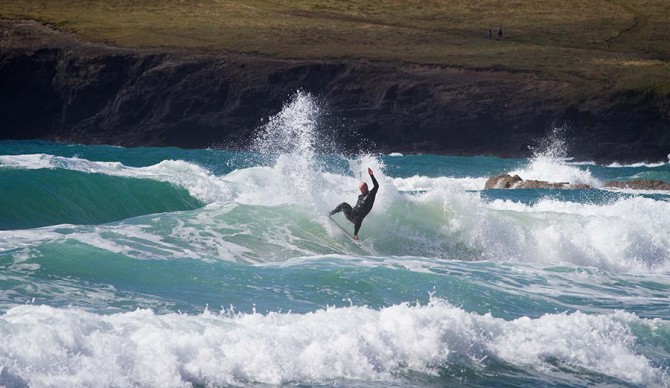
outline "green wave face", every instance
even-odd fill
[[[54,170],[46,169],[28,170],[7,168],[0,170],[0,230],[24,229],[59,224],[101,224],[146,214],[194,209],[203,205],[188,194],[187,190],[168,183],[144,179],[111,176],[58,169]]]

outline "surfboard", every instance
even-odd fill
[[[354,243],[358,244],[359,242],[359,240],[354,239],[353,235],[345,228],[337,222],[330,216],[327,217],[337,226],[341,229],[343,233],[349,237]]]

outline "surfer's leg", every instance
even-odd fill
[[[340,204],[335,208],[335,209],[330,212],[330,215],[332,215],[342,211],[348,220],[352,215],[352,208],[348,203],[344,202]]]
[[[350,222],[355,223],[356,221],[356,215],[351,206],[347,204],[347,205],[343,210],[343,212],[345,216]]]

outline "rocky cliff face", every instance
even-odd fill
[[[125,145],[169,145],[185,147],[244,147],[263,120],[276,113],[296,90],[308,91],[322,100],[328,113],[322,130],[335,132],[342,149],[357,150],[362,146],[382,151],[529,156],[528,146],[541,137],[556,123],[568,123],[572,147],[569,155],[602,161],[664,160],[670,151],[670,136],[667,103],[630,98],[617,102],[611,97],[593,100],[580,106],[554,96],[569,94],[571,84],[548,80],[529,73],[473,70],[365,61],[318,61],[282,60],[236,55],[128,50],[83,43],[35,23],[3,21],[0,25],[4,43],[0,47],[0,138],[9,139],[37,138],[73,142]]]

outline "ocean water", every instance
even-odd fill
[[[561,127],[551,130],[538,143],[531,159],[418,155],[328,154],[328,130],[321,122],[324,109],[309,94],[297,93],[266,125],[249,152],[70,145],[39,142],[0,142],[0,387],[151,386],[155,387],[269,385],[325,386],[670,386],[670,193],[602,189],[607,180],[657,179],[670,181],[670,164],[602,165],[573,162]],[[364,221],[357,245],[325,216],[341,201],[355,202],[358,180],[366,179],[369,166],[381,184],[374,209]],[[520,174],[521,178],[591,184],[591,190],[483,190],[487,177],[504,173]],[[339,223],[352,229],[339,215]]]

